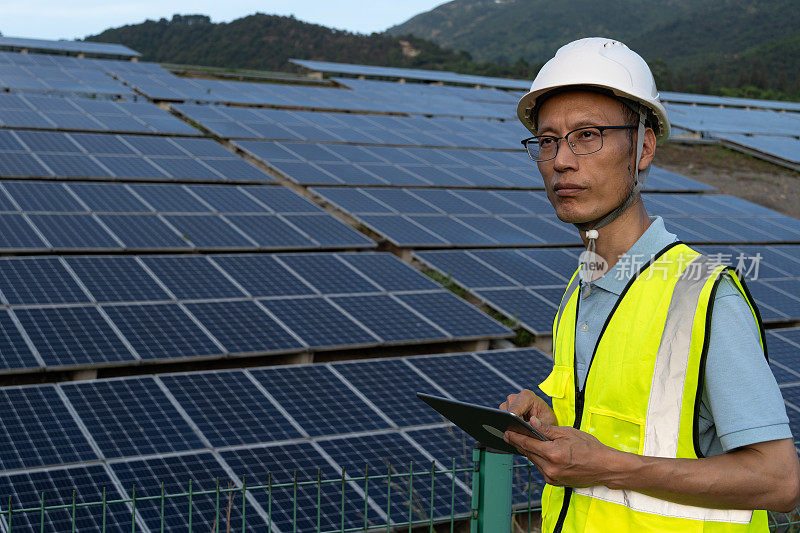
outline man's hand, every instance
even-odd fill
[[[603,444],[593,436],[585,432],[569,427],[549,426],[532,420],[532,425],[551,440],[543,441],[510,431],[505,432],[504,440],[513,446],[535,464],[548,484],[559,486],[582,487],[607,484],[614,473],[613,467],[620,452]]]
[[[534,425],[533,420],[541,421],[544,425],[555,426],[557,423],[556,416],[546,402],[530,390],[525,389],[516,394],[510,394],[505,402],[501,404],[499,408],[514,413]]]

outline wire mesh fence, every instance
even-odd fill
[[[278,482],[270,475],[259,484],[250,484],[245,476],[238,482],[216,479],[213,490],[195,490],[197,483],[189,479],[182,491],[170,491],[163,481],[156,492],[137,490],[136,486],[126,487],[127,497],[112,497],[119,491],[103,488],[101,499],[85,501],[75,489],[69,497],[53,497],[43,492],[37,495],[11,495],[0,506],[0,520],[5,531],[128,531],[132,532],[199,531],[218,533],[261,531],[279,533],[294,532],[341,533],[361,531],[486,531],[479,527],[481,517],[498,511],[486,508],[486,500],[477,496],[480,491],[491,492],[494,498],[506,491],[510,506],[503,511],[508,515],[509,530],[516,533],[539,531],[541,485],[537,480],[539,473],[530,463],[509,464],[511,482],[496,483],[501,473],[476,453],[474,465],[458,469],[454,458],[449,470],[432,463],[423,467],[411,463],[402,467],[388,465],[385,472],[374,472],[365,467],[362,474],[351,475],[343,469],[337,477],[324,477],[321,468],[314,479],[301,479],[295,472],[291,480]],[[783,533],[800,531],[800,515],[797,510],[791,513],[770,513],[770,530]],[[482,469],[487,476],[479,476]]]

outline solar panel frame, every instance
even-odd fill
[[[77,530],[101,530],[104,523],[108,529],[117,530],[130,527],[132,513],[128,504],[110,503],[104,510],[97,506],[82,506],[86,503],[102,501],[104,489],[107,501],[111,502],[121,500],[122,496],[103,464],[85,464],[87,465],[23,471],[17,473],[0,475],[0,492],[10,497],[14,509],[36,508],[40,506],[43,493],[47,507],[63,505],[62,509],[49,510],[42,518],[41,513],[15,513],[13,517],[14,528],[34,530],[39,529],[41,523],[46,530],[55,531],[65,531],[71,529],[73,522],[71,507],[74,493],[76,503],[74,521]]]
[[[109,466],[125,488],[135,486],[137,497],[137,511],[151,530],[158,530],[161,526],[162,509],[160,499],[163,480],[165,493],[188,492],[190,485],[194,493],[191,502],[191,511],[187,512],[185,501],[181,498],[165,500],[163,509],[164,525],[171,531],[188,531],[190,524],[207,524],[212,530],[223,527],[223,520],[227,520],[227,509],[218,514],[215,491],[219,483],[219,488],[226,489],[230,480],[236,485],[240,483],[238,479],[232,479],[227,470],[211,452],[204,452],[111,462]],[[248,496],[246,517],[243,522],[242,500],[232,503],[229,524],[242,525],[248,530],[263,530],[266,525],[260,514],[254,508],[253,501]],[[221,493],[220,498],[227,498],[227,493]],[[151,499],[143,499],[148,496],[157,496]]]
[[[224,355],[224,350],[198,326],[179,304],[170,303],[146,305],[107,305],[103,307],[104,311],[125,337],[142,360],[171,360],[218,356]]]
[[[368,401],[354,392],[326,365],[313,364],[253,369],[247,370],[307,434],[311,436],[332,435],[374,430],[391,427],[388,421],[370,406]]]
[[[185,306],[226,349],[228,353],[242,355],[293,352],[306,348],[291,332],[276,321],[254,302],[246,301],[229,301],[231,302],[191,303]]]
[[[58,258],[52,257],[38,257],[34,258],[22,257],[0,258],[0,294],[5,301],[12,305],[68,303],[88,303],[90,299]]]
[[[163,383],[211,445],[215,447],[224,447],[301,438],[302,435],[248,376],[243,370],[232,371],[171,374],[162,375],[157,378]]]
[[[13,312],[44,363],[49,367],[67,367],[79,365],[95,365],[100,366],[134,361],[136,357],[117,334],[109,325],[96,307],[53,307],[49,308],[15,308]]]
[[[144,376],[59,384],[60,388],[96,443],[104,458],[116,458],[201,449],[205,447],[201,439],[172,403],[153,377]]]

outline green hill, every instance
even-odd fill
[[[296,71],[301,70],[287,61],[291,57],[306,59],[403,67],[448,70],[494,76],[515,76],[529,77],[536,70],[525,63],[506,65],[494,63],[475,63],[467,53],[449,50],[427,40],[411,36],[394,36],[376,33],[365,35],[342,31],[300,21],[294,18],[257,13],[228,23],[212,23],[206,15],[174,15],[172,19],[150,20],[137,24],[108,29],[99,34],[86,37],[88,41],[112,42],[123,44],[142,53],[145,61],[278,71]]]
[[[567,4],[541,0],[454,0],[387,30],[390,35],[409,34],[434,41],[443,46],[467,51],[478,61],[512,62],[520,58],[532,63],[547,61],[559,46],[574,39],[587,36],[606,36],[622,40],[657,68],[659,84],[665,89],[722,92],[750,86],[749,90],[777,96],[800,96],[798,41],[800,34],[800,11],[795,0],[754,0],[744,3],[738,0],[668,0],[657,2],[642,2],[638,0],[617,0],[613,2],[596,2],[589,0],[573,0]]]

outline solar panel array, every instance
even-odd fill
[[[440,82],[445,82],[520,90],[527,90],[530,85],[530,81],[458,74],[450,71],[437,71],[421,69],[398,68],[316,61],[297,59],[289,59],[290,62],[314,71],[365,76],[405,79],[413,79]]]
[[[0,299],[3,305],[0,338],[4,339],[4,370],[132,364],[138,361],[170,360],[278,353],[426,342],[508,337],[509,330],[388,254],[316,254],[169,256],[93,256],[0,258]]]
[[[86,133],[72,133],[22,130],[0,130],[0,176],[21,178],[38,177],[66,179],[111,179],[157,181],[177,180],[188,181],[229,181],[268,182],[274,180],[267,174],[210,139]]]
[[[580,239],[573,227],[558,220],[553,213],[544,193],[535,191],[439,190],[395,188],[331,188],[320,187],[311,189],[329,201],[356,215],[363,223],[398,246],[418,248],[431,247],[567,245],[580,244]],[[687,242],[800,242],[800,221],[774,211],[726,195],[646,194],[643,199],[650,213],[664,216],[668,229],[680,235]]]
[[[24,128],[89,131],[152,133],[199,135],[199,131],[150,102],[102,100],[76,97],[64,97],[24,93],[0,93],[0,126],[6,128]]]
[[[167,494],[185,491],[191,479],[194,492],[211,491],[192,500],[194,523],[213,524],[216,485],[241,487],[245,477],[250,487],[269,483],[304,482],[345,476],[343,483],[320,486],[322,527],[335,528],[343,519],[348,527],[379,523],[394,522],[429,519],[430,483],[434,483],[433,518],[450,517],[452,496],[457,515],[470,509],[470,472],[457,473],[455,483],[445,471],[472,467],[472,442],[415,397],[417,391],[495,405],[523,384],[536,385],[549,374],[550,358],[532,348],[514,350],[223,371],[168,374],[0,389],[0,401],[6,421],[0,434],[0,487],[16,509],[39,506],[43,492],[46,504],[71,503],[73,488],[80,490],[78,503],[101,500],[104,487],[108,499],[129,498],[135,485],[137,499],[161,495],[161,481]],[[292,489],[275,489],[271,506],[266,505],[266,491],[247,495],[247,528],[265,527],[268,508],[276,531],[293,529]],[[305,484],[297,493],[297,531],[315,528],[318,487]],[[138,520],[153,530],[160,528],[161,501],[137,500]],[[166,500],[163,513],[169,529],[187,528],[187,514],[181,500]],[[517,504],[540,496],[542,480],[534,469],[533,484],[521,476],[514,485]],[[106,523],[115,527],[130,521],[131,508],[119,503],[108,507]],[[366,496],[356,478],[367,471],[397,476],[388,487],[384,481],[374,481]],[[97,527],[101,520],[99,509],[81,509],[78,527]],[[69,526],[69,512],[48,514],[46,524],[59,531]],[[15,514],[14,526],[35,526],[39,514]],[[241,523],[242,499],[232,502],[233,524]],[[413,469],[415,476],[412,487],[403,475]],[[345,516],[339,512],[344,489]],[[409,495],[420,505],[408,507]]]
[[[201,361],[250,356],[391,348],[396,354],[429,351],[446,343],[505,339],[513,332],[394,256],[372,248],[396,245],[536,334],[547,336],[567,278],[576,269],[577,234],[553,216],[536,169],[516,142],[528,133],[513,118],[520,91],[334,78],[336,86],[320,87],[179,78],[154,64],[0,53],[0,85],[13,91],[0,99],[0,374],[17,374],[51,370],[108,369],[169,362],[184,370]],[[433,516],[449,517],[452,486],[458,514],[469,510],[470,472],[460,472],[454,482],[444,470],[471,467],[471,441],[413,397],[418,390],[488,405],[498,405],[510,391],[535,387],[550,372],[552,361],[533,349],[144,376],[0,389],[8,421],[0,435],[0,495],[13,495],[12,507],[38,507],[43,490],[48,503],[70,504],[75,487],[81,502],[109,498],[156,495],[185,490],[191,478],[195,491],[212,491],[193,500],[192,517],[213,529],[216,488],[274,482],[348,476],[341,484],[298,486],[297,530],[315,529],[318,497],[322,528],[353,527],[428,518],[431,510],[402,504],[410,498],[425,501],[434,482]],[[798,249],[800,222],[737,198],[712,194],[709,186],[661,169],[652,170],[644,202],[686,241],[703,243],[708,254],[762,254],[760,277],[748,282],[770,327],[800,319]],[[792,403],[800,378],[794,358],[800,343],[793,329],[773,329],[769,334],[773,369],[785,391],[794,425],[800,428],[800,400]],[[267,528],[267,500],[250,493],[244,519],[241,497],[233,498],[231,519],[251,529]],[[535,469],[515,470],[515,503],[539,499],[542,481]],[[291,489],[275,492],[271,517],[276,531],[292,530]],[[413,461],[416,480],[371,486],[367,495],[355,477],[367,473],[404,473]],[[158,529],[161,509],[158,499],[137,501],[138,529]],[[163,507],[169,529],[187,529],[187,508],[171,501]],[[110,505],[106,522],[116,529],[131,527],[128,503]],[[63,531],[71,518],[67,509],[47,515],[47,527]],[[100,516],[80,507],[77,527],[96,530]],[[15,516],[15,526],[36,527],[38,516]],[[243,158],[227,146],[240,148],[261,162]],[[339,219],[362,224],[361,233]]]
[[[372,248],[375,243],[290,190],[272,186],[249,186],[111,183],[26,181],[0,181],[0,225],[14,230],[0,234],[0,251],[68,251],[251,250],[350,248]]]
[[[38,39],[4,36],[0,36],[0,47],[7,47],[23,49],[45,50],[63,52],[87,53],[91,54],[130,57],[139,57],[141,54],[123,45],[118,44],[94,42]]]
[[[306,185],[373,185],[489,188],[515,188],[538,189],[544,188],[537,169],[523,150],[506,151],[494,150],[449,149],[409,146],[385,146],[288,142],[237,140],[236,145],[279,171],[293,181]],[[680,175],[655,167],[646,184],[646,190],[663,191],[710,191],[710,187]]]

